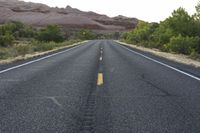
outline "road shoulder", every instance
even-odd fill
[[[118,41],[114,41],[116,42],[129,47],[139,50],[146,52],[147,52],[156,56],[160,56],[159,57],[163,58],[179,63],[192,66],[198,68],[200,68],[200,62],[189,58],[188,56],[179,54],[174,54],[170,53],[162,52],[156,49],[152,49],[139,46],[138,46],[131,44],[126,43]]]
[[[59,51],[63,49],[69,48],[79,45],[83,43],[87,42],[89,41],[84,41],[76,43],[69,45],[65,46],[56,48],[52,50],[41,52],[36,52],[32,54],[27,54],[24,56],[16,56],[18,57],[2,60],[0,60],[0,65],[4,65],[12,63],[19,61],[27,60],[30,59],[38,57],[43,56]]]
[[[4,60],[0,60],[0,71],[10,68],[23,64],[29,62],[40,59],[41,58],[54,54],[60,52],[64,51],[71,48],[75,47],[79,45],[81,45],[88,42],[89,41],[84,41],[76,43],[75,43],[71,45],[66,45],[68,46],[61,47],[51,50],[43,52],[38,52],[33,54],[29,54],[23,57],[24,56],[20,56],[12,59]]]

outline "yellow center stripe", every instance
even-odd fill
[[[102,73],[98,73],[97,82],[97,84],[98,86],[103,85],[103,74]]]

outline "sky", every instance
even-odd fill
[[[77,8],[84,11],[93,11],[101,14],[105,14],[111,17],[121,15],[129,17],[134,17],[139,19],[142,20],[150,22],[157,22],[162,21],[171,15],[172,11],[181,7],[185,8],[187,12],[191,15],[195,13],[195,7],[197,4],[199,0],[23,0],[25,1],[29,1],[33,2],[46,4],[52,7],[65,7],[69,5],[74,8]]]

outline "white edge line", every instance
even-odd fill
[[[158,61],[154,59],[144,55],[138,52],[132,50],[124,46],[123,45],[123,44],[117,42],[119,45],[120,46],[124,48],[125,49],[126,49],[131,52],[141,56],[147,59],[157,63],[164,66],[176,71],[183,74],[188,76],[199,81],[200,81],[200,78],[199,78],[195,76],[190,74],[178,69],[164,63]]]
[[[63,51],[52,54],[38,59],[28,62],[27,62],[23,64],[12,67],[4,70],[0,71],[0,74],[2,74],[9,71],[19,68],[24,66],[29,65],[33,63],[38,62],[45,59],[58,55],[66,52],[73,49],[77,48],[81,46],[79,43],[78,45],[71,48],[69,48]],[[83,41],[82,43],[84,43]]]

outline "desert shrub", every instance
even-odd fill
[[[64,41],[64,36],[63,32],[62,32],[60,27],[56,25],[48,25],[48,26],[42,29],[38,32],[37,39],[40,41],[44,41],[48,42],[52,41],[56,42],[60,42]]]
[[[200,54],[200,43],[199,39],[200,35],[200,1],[199,3],[196,7],[196,9],[197,13],[191,16],[188,13],[184,8],[177,8],[179,9],[173,11],[172,15],[163,21],[158,24],[156,23],[151,23],[139,22],[135,29],[131,31],[127,32],[122,35],[122,39],[123,41],[137,45],[141,45],[145,47],[155,48],[168,52],[174,52],[184,54],[192,54],[190,53]]]
[[[9,57],[8,50],[5,48],[0,48],[0,59],[5,59]]]
[[[169,43],[171,37],[176,36],[178,35],[175,33],[174,33],[173,29],[169,28],[166,27],[165,24],[161,23],[159,27],[159,28],[156,29],[152,36],[154,37],[153,39],[156,45],[155,48],[162,48],[165,44]]]
[[[0,38],[0,46],[5,47],[11,46],[13,41],[14,41],[14,36],[8,33],[4,34],[6,35],[1,35]]]
[[[122,36],[123,40],[124,40],[129,43],[132,43],[137,45],[141,45],[147,47],[156,47],[156,43],[154,43],[155,41],[155,35],[153,33],[155,32],[159,25],[157,23],[153,23],[139,22],[139,23],[134,30],[130,31],[131,32],[123,33]]]
[[[32,27],[27,25],[22,24],[24,23],[18,22],[7,22],[7,23],[0,25],[0,35],[6,35],[8,33],[13,36],[17,39],[24,38],[29,38],[33,37],[31,38],[35,37],[36,31],[37,30]]]
[[[195,51],[197,46],[198,46],[200,38],[198,37],[184,37],[181,35],[180,35],[176,37],[172,37],[170,40],[169,44],[165,45],[167,46],[165,47],[171,51],[178,53],[185,54],[190,54],[194,51]]]
[[[25,26],[25,27],[17,32],[18,36],[18,37],[23,38],[35,38],[37,33],[36,29],[32,28],[34,27],[29,26]]]

